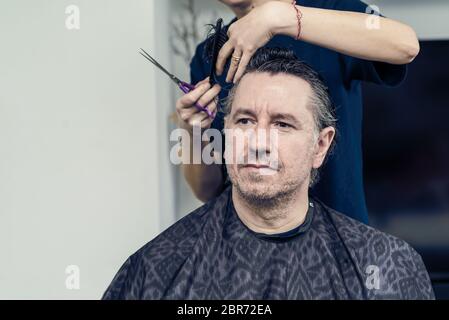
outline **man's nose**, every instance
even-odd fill
[[[249,149],[258,156],[262,154],[270,154],[272,148],[271,145],[271,134],[272,136],[271,130],[261,126],[257,126],[254,131],[252,131],[249,137]]]

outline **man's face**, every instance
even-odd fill
[[[244,144],[239,147],[236,142],[232,146],[232,160],[229,154],[225,155],[229,175],[233,185],[242,196],[253,201],[269,201],[289,196],[298,191],[308,189],[311,169],[317,168],[321,165],[328,148],[333,137],[331,133],[329,144],[320,144],[320,140],[326,132],[318,133],[315,128],[314,118],[312,112],[308,106],[309,98],[312,92],[309,84],[300,78],[284,74],[271,75],[267,73],[249,73],[243,77],[237,88],[230,113],[225,119],[225,129],[233,129],[234,135],[237,128],[248,134],[262,130],[266,130],[266,139],[245,139]],[[265,153],[268,157],[273,156],[272,152],[276,152],[277,162],[277,168],[270,167],[267,158],[263,159],[258,156]],[[269,138],[272,133],[277,134],[277,141]],[[255,163],[248,163],[250,158],[254,159],[254,155],[256,159]],[[237,163],[239,156],[245,163]],[[227,143],[233,138],[227,135]],[[333,132],[333,128],[327,128]]]

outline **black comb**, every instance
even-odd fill
[[[216,64],[219,52],[223,46],[228,40],[227,31],[225,27],[223,27],[223,21],[220,17],[217,21],[215,25],[210,25],[211,27],[206,40],[204,52],[204,55],[207,61],[211,64],[210,68],[209,77],[211,86],[215,85],[219,81],[216,72]]]

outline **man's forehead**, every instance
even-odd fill
[[[306,107],[311,90],[310,85],[304,80],[298,77],[286,74],[278,74],[272,75],[268,73],[250,73],[243,77],[236,92],[232,108],[232,113],[248,111],[258,114],[265,112],[272,114],[283,113],[289,113],[298,115],[302,115],[303,112],[308,111]]]

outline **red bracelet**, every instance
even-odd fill
[[[301,39],[300,38],[301,32],[301,25],[302,13],[296,5],[296,0],[293,0],[292,3],[293,6],[295,10],[297,15],[298,27],[298,33],[296,39],[297,40]]]

